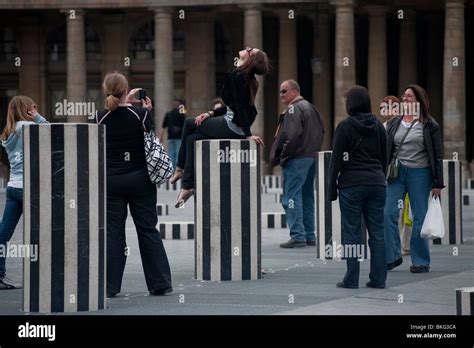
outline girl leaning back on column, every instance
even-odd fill
[[[263,142],[260,137],[252,135],[250,128],[257,115],[257,110],[254,104],[258,88],[258,82],[255,75],[266,75],[271,67],[265,52],[256,48],[247,48],[239,52],[238,67],[226,76],[221,95],[225,106],[186,120],[184,126],[176,171],[170,182],[174,183],[182,178],[182,189],[179,194],[175,207],[181,207],[194,193],[194,141],[209,139],[251,139],[263,146]]]
[[[430,257],[428,241],[419,237],[428,207],[430,192],[435,196],[439,196],[443,186],[443,155],[442,140],[439,126],[430,114],[428,96],[425,90],[417,85],[409,85],[404,91],[401,108],[404,112],[390,121],[387,127],[387,148],[390,162],[396,154],[400,165],[398,177],[389,183],[387,189],[387,196],[384,214],[387,267],[389,271],[403,263],[401,252],[398,223],[400,204],[408,192],[413,216],[413,224],[410,245],[412,265],[409,270],[413,273],[420,273],[429,272],[430,266]]]
[[[0,137],[3,145],[7,152],[10,165],[10,176],[6,191],[6,202],[3,217],[0,226],[0,243],[6,251],[6,244],[12,236],[23,212],[23,144],[22,137],[24,125],[31,124],[49,123],[38,113],[36,103],[30,98],[26,96],[14,96],[11,100],[8,106],[7,120],[6,125]],[[0,255],[0,289],[13,289],[21,287],[10,280],[6,275],[5,259],[4,255]]]

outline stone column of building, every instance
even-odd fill
[[[261,6],[257,4],[250,4],[248,5],[243,5],[244,13],[244,47],[249,47],[263,49],[263,31]],[[255,100],[255,104],[258,114],[251,128],[252,134],[259,136],[263,139],[265,139],[265,124],[264,95],[264,77],[256,75],[259,83],[259,88]],[[262,174],[268,174],[272,172],[267,160],[271,146],[271,144],[266,144],[266,148],[262,149],[261,162]],[[273,129],[268,129],[267,132],[273,132]]]
[[[354,24],[354,4],[353,0],[332,0],[330,3],[335,6],[336,22],[335,47],[335,77],[334,109],[335,113],[334,121],[335,127],[346,115],[345,106],[343,100],[343,93],[356,83],[356,79],[355,72],[356,68],[355,61],[355,47]]]
[[[103,77],[110,72],[117,71],[128,76],[129,67],[125,65],[125,59],[127,56],[128,41],[112,39],[114,38],[129,37],[125,33],[126,28],[124,26],[124,15],[120,14],[106,14],[102,16],[102,33],[103,59],[101,68]]]
[[[465,142],[466,138],[466,114],[465,110],[466,104],[465,85],[465,38],[464,15],[464,1],[460,0],[446,0],[445,21],[444,54],[443,99],[443,120],[444,152],[445,158],[453,158],[453,154],[457,154],[458,159],[462,160],[466,160]]]
[[[380,116],[380,107],[379,107],[381,99],[387,95],[388,84],[387,77],[387,58],[386,35],[386,12],[387,10],[385,6],[372,5],[366,7],[369,14],[369,46],[368,69],[368,88],[372,104],[372,110],[376,115]]]
[[[260,5],[255,5],[244,5],[244,46],[255,48],[263,49],[262,16]],[[258,111],[258,114],[256,119],[252,126],[252,134],[264,138],[264,80],[261,76],[257,76],[259,83],[259,89],[255,100],[255,104]]]
[[[45,53],[41,49],[41,44],[39,22],[39,18],[35,16],[23,16],[19,18],[18,35],[18,43],[20,63],[19,72],[19,94],[25,95],[31,97],[37,104],[39,108],[39,112],[44,114],[46,107],[43,103],[41,89],[41,55]]]
[[[443,122],[443,111],[442,107],[443,103],[443,34],[444,36],[443,28],[444,16],[441,14],[428,14],[426,16],[428,25],[427,38],[428,44],[427,55],[424,60],[427,65],[427,80],[426,85],[430,103],[430,108],[433,118],[434,116],[438,123],[442,128]]]
[[[324,140],[322,150],[329,150],[331,147],[333,128],[331,104],[331,98],[332,94],[331,90],[330,51],[330,45],[329,16],[327,8],[318,8],[318,12],[314,18],[314,52],[313,57],[318,60],[312,64],[318,64],[314,68],[319,71],[313,71],[313,101],[321,115],[325,129]]]
[[[408,85],[417,83],[417,66],[416,43],[416,13],[414,10],[405,8],[406,9],[401,9],[403,12],[403,17],[400,21],[400,34],[399,57],[399,87],[398,94],[400,95],[404,93],[404,88]]]
[[[46,44],[47,32],[46,34],[47,29],[44,27],[40,27],[40,34],[41,38],[39,47],[40,49],[39,61],[40,63],[40,89],[39,112],[43,114],[48,120],[52,120],[52,114],[47,115],[48,106],[49,102],[47,102],[47,74],[48,76],[47,68],[47,64],[48,60]]]
[[[215,83],[216,79],[215,72],[215,54],[214,31],[214,14],[209,12],[205,13],[186,13],[185,32],[185,54],[186,76],[186,108],[188,116],[195,116],[210,109],[210,103],[216,96]]]
[[[297,53],[296,20],[296,14],[289,13],[290,9],[282,9],[277,12],[279,17],[279,45],[278,68],[278,87],[284,81],[290,79],[298,80],[297,73]],[[281,101],[279,95],[279,89],[275,92],[277,96],[278,110],[280,113],[285,109],[285,105]]]
[[[85,13],[83,9],[74,9],[65,11],[67,27],[67,98],[68,102],[87,102],[87,80],[86,61],[84,17]],[[67,115],[67,122],[87,122],[87,115]]]
[[[155,74],[154,79],[155,81],[154,104],[155,111],[154,116],[155,130],[160,130],[165,113],[172,108],[172,101],[174,97],[174,75],[173,52],[173,37],[172,14],[171,9],[165,8],[155,8]]]

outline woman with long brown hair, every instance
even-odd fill
[[[10,165],[10,176],[6,191],[6,202],[3,217],[0,226],[0,245],[4,246],[4,250],[6,250],[5,246],[13,234],[20,218],[23,212],[23,144],[22,137],[23,125],[31,124],[48,123],[38,112],[36,104],[30,97],[24,96],[14,96],[11,100],[8,106],[7,120],[6,125],[0,136],[3,146],[7,152]],[[0,289],[14,289],[20,287],[6,277],[5,259],[4,255],[0,255]]]
[[[420,273],[429,272],[430,266],[430,257],[428,241],[421,238],[420,233],[427,210],[430,192],[435,196],[439,196],[443,186],[443,157],[442,140],[439,126],[430,114],[428,96],[425,90],[417,85],[408,85],[402,97],[401,114],[390,121],[387,127],[387,147],[389,163],[399,164],[398,177],[389,180],[384,214],[387,267],[389,271],[403,263],[401,252],[400,239],[398,225],[400,206],[399,202],[403,202],[404,197],[408,193],[413,214],[413,222],[410,249],[412,265],[409,270],[413,273]]]
[[[179,194],[176,208],[181,206],[194,194],[194,142],[198,140],[211,139],[251,139],[263,146],[263,140],[258,136],[253,136],[250,129],[258,113],[255,104],[255,99],[258,89],[258,82],[255,75],[265,75],[269,72],[270,64],[265,52],[256,48],[247,48],[239,52],[238,67],[226,76],[221,95],[225,106],[202,114],[194,118],[188,118],[185,122],[182,135],[182,140],[175,174],[171,179],[172,184],[182,178],[182,189]]]

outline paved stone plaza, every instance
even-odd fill
[[[474,286],[474,206],[463,207],[464,245],[458,245],[458,256],[453,256],[453,246],[431,246],[431,272],[423,274],[409,273],[410,257],[405,255],[403,265],[389,272],[386,290],[365,289],[364,284],[368,280],[369,262],[364,260],[361,267],[360,288],[355,290],[337,288],[335,284],[342,279],[345,271],[345,262],[317,260],[315,246],[296,249],[281,249],[278,245],[289,238],[287,229],[262,229],[262,264],[266,274],[263,279],[257,281],[215,282],[194,280],[194,240],[164,240],[172,271],[174,293],[161,297],[148,296],[133,222],[130,216],[127,222],[127,237],[130,253],[125,271],[122,292],[115,298],[107,300],[107,310],[96,312],[82,312],[88,314],[137,315],[212,315],[299,314],[322,315],[352,314],[388,315],[455,315],[455,288]],[[0,302],[0,314],[21,314],[22,290],[1,291]],[[192,200],[182,209],[170,208],[170,215],[158,218],[160,222],[169,221],[193,221],[194,206]],[[22,278],[22,259],[7,260],[7,271],[9,276],[19,283]],[[283,212],[282,207],[275,202],[275,194],[263,194],[262,199],[262,212]],[[173,204],[177,193],[158,191],[158,203]],[[22,220],[11,241],[22,242]],[[0,207],[3,212],[5,193],[0,193]]]

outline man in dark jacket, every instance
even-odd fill
[[[281,165],[283,169],[283,193],[282,204],[285,211],[290,233],[290,240],[279,245],[283,248],[303,247],[307,245],[315,246],[314,193],[315,159],[317,152],[321,150],[324,134],[324,127],[319,113],[315,107],[301,96],[298,83],[294,80],[287,80],[280,85],[280,95],[282,102],[286,105],[286,109],[280,116],[271,151],[271,166]]]
[[[160,142],[163,142],[164,132],[167,127],[168,130],[168,153],[173,164],[173,168],[176,168],[177,161],[179,149],[180,149],[182,132],[186,116],[184,106],[178,98],[173,101],[173,108],[165,114],[164,120],[162,126],[162,130],[160,136]]]

